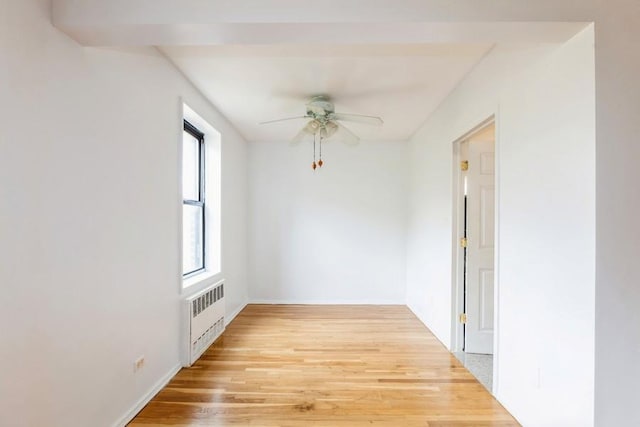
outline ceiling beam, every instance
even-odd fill
[[[146,0],[52,0],[52,18],[54,25],[83,45],[94,46],[179,45],[315,43],[334,44],[393,43],[432,43],[559,42],[564,41],[591,21],[592,0],[491,0],[480,2],[476,0],[343,0],[325,0],[321,2],[305,2],[297,0],[224,0],[214,1],[192,0],[170,1]]]
[[[396,24],[387,23],[349,24],[200,24],[113,25],[79,26],[57,24],[59,28],[84,46],[137,46],[232,45],[307,44],[343,45],[350,44],[474,43],[563,43],[586,26],[586,23],[566,23],[562,22],[540,23],[504,23],[424,23]]]

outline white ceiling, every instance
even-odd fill
[[[315,94],[329,95],[334,101],[336,112],[382,116],[385,123],[381,128],[355,123],[344,123],[364,140],[407,140],[438,105],[491,48],[491,43],[479,44],[400,44],[320,45],[316,44],[274,45],[167,46],[160,48],[233,124],[248,141],[281,141],[291,139],[304,124],[304,119],[267,125],[258,125],[262,121],[304,115],[306,102]]]
[[[260,121],[304,114],[304,104],[312,95],[325,94],[334,97],[337,112],[383,116],[384,128],[371,128],[358,123],[349,126],[364,139],[406,140],[493,45],[503,43],[564,43],[591,21],[589,13],[578,13],[574,4],[557,5],[551,0],[547,0],[549,7],[527,13],[519,2],[463,0],[452,2],[437,0],[325,0],[318,2],[291,0],[230,1],[182,0],[178,1],[130,0],[52,0],[52,17],[55,25],[85,46],[159,46],[249,141],[282,141],[293,137],[303,124],[290,122],[258,127]],[[574,21],[580,15],[585,22],[559,22],[564,18]]]

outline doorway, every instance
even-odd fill
[[[488,390],[492,391],[493,373],[494,327],[495,309],[494,305],[495,239],[495,125],[492,119],[456,142],[457,164],[454,181],[456,194],[454,207],[457,220],[454,226],[454,234],[457,248],[454,252],[456,271],[454,289],[456,296],[456,324],[457,336],[455,341],[454,354]]]

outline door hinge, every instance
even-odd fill
[[[466,324],[467,322],[467,317],[466,313],[463,313],[459,315],[459,322],[462,324]]]
[[[467,171],[469,168],[469,162],[466,160],[460,162],[460,167],[461,171]]]
[[[460,240],[460,246],[463,248],[467,248],[468,244],[468,241],[466,237],[462,237]]]

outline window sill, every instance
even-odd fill
[[[205,271],[190,277],[183,279],[182,285],[183,287],[183,291],[198,285],[203,285],[205,286],[209,284],[214,282],[217,277],[220,273],[219,272],[215,273],[210,271]]]

